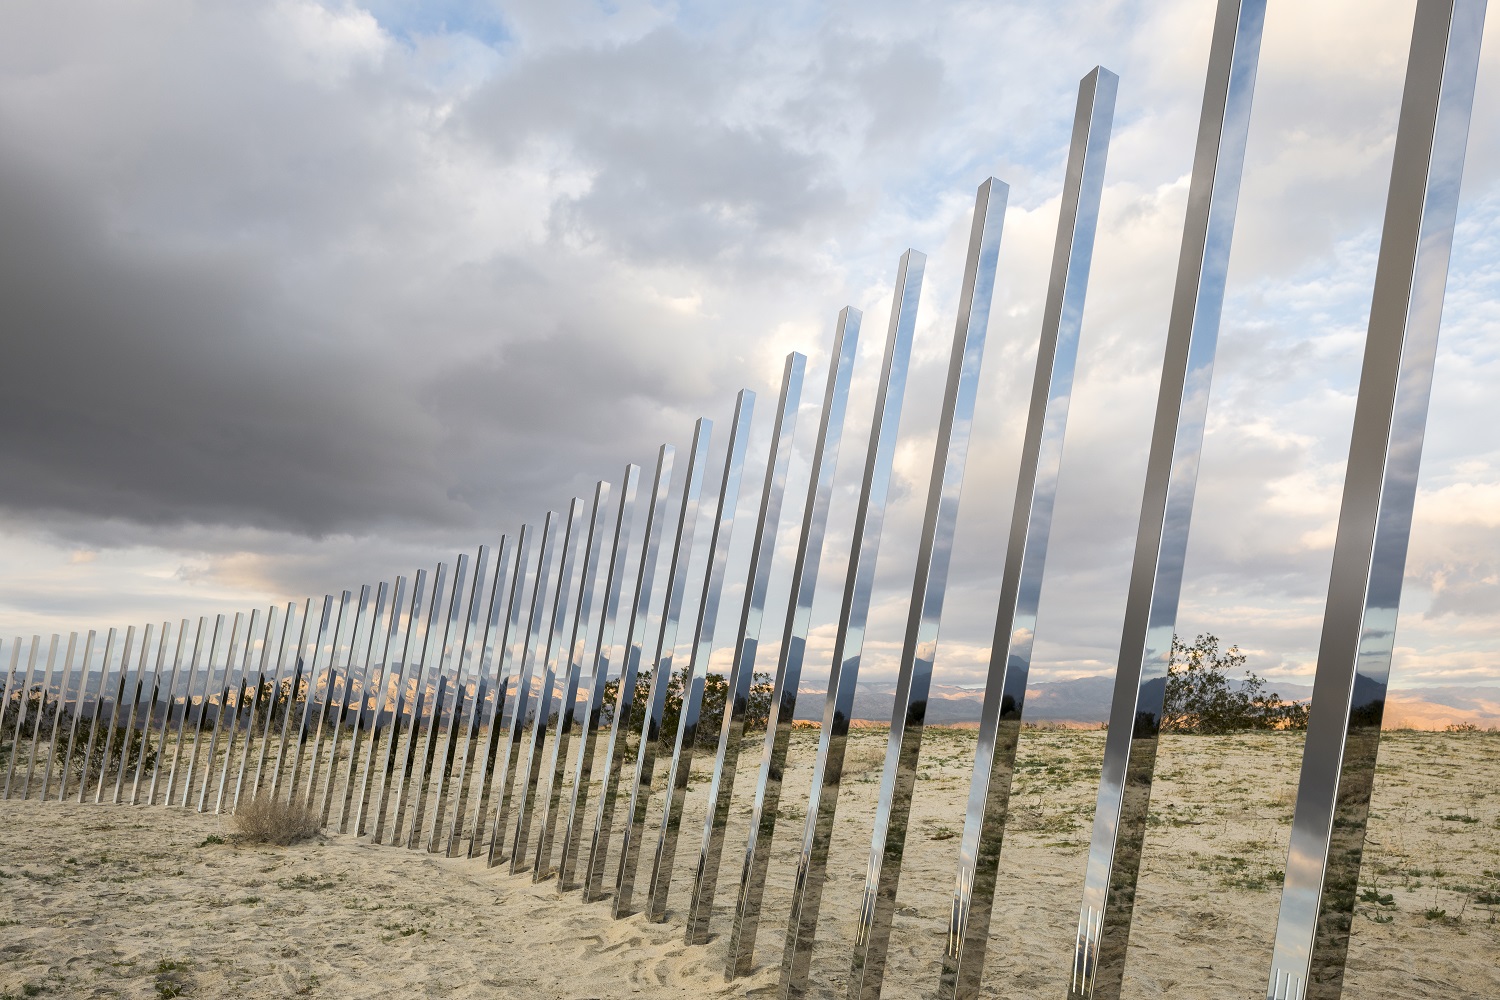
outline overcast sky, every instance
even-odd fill
[[[1122,76],[1033,672],[1037,680],[1107,673],[1115,660],[1215,3],[1210,0],[1033,4],[446,2],[7,2],[0,6],[0,280],[5,352],[0,368],[0,635],[66,631],[248,609],[393,577],[514,531],[672,441],[684,460],[694,418],[708,415],[723,436],[738,388],[760,395],[733,572],[741,578],[771,411],[786,351],[811,359],[772,598],[784,595],[834,318],[846,303],[865,310],[865,328],[822,580],[808,684],[822,682],[897,259],[909,245],[930,254],[865,677],[888,677],[902,629],[974,188],[992,174],[1011,184],[998,287],[937,670],[939,684],[976,684],[983,676],[1078,78],[1100,63]],[[1308,683],[1316,653],[1414,3],[1349,0],[1270,5],[1178,630],[1237,641],[1272,679]],[[1500,683],[1500,43],[1492,18],[1480,76],[1393,672],[1394,685]]]

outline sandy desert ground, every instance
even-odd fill
[[[610,919],[608,907],[475,861],[447,859],[332,835],[287,849],[235,845],[231,818],[165,808],[0,802],[0,997],[508,997],[767,996],[775,993],[791,870],[790,842],[799,830],[815,732],[796,733],[754,974],[729,985],[722,976],[732,885],[722,886],[710,945],[690,948],[681,942],[687,878],[704,810],[704,781],[693,784],[667,923]],[[1258,734],[1163,740],[1127,975],[1126,996],[1257,999],[1263,995],[1300,747],[1296,735]],[[1348,997],[1486,998],[1500,992],[1500,735],[1391,732],[1383,742],[1363,882],[1375,890],[1357,914],[1346,991]],[[1099,732],[1042,730],[1024,734],[986,978],[988,996],[1062,998],[1071,953],[1087,835],[1103,744]],[[969,729],[928,730],[884,994],[891,998],[933,995],[975,734]],[[852,738],[813,980],[815,995],[842,996],[886,732],[866,727]],[[727,843],[740,849],[757,750],[748,744]],[[726,854],[726,880],[738,860]]]

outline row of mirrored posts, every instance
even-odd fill
[[[261,796],[305,805],[327,826],[378,842],[507,865],[590,901],[608,899],[616,918],[640,910],[663,921],[673,878],[692,881],[685,915],[689,943],[708,941],[753,676],[763,637],[780,642],[746,840],[725,890],[735,892],[726,975],[750,971],[862,319],[857,309],[839,313],[814,437],[807,495],[796,517],[783,518],[789,460],[804,392],[805,358],[788,356],[763,464],[744,485],[754,394],[742,392],[730,420],[722,463],[709,468],[712,424],[699,420],[686,455],[663,445],[648,478],[628,465],[618,483],[432,572],[250,614],[8,644],[0,733],[11,733],[3,796],[234,810]],[[1306,747],[1266,996],[1274,1000],[1340,995],[1458,194],[1485,6],[1482,0],[1424,0],[1417,7]],[[1118,997],[1121,985],[1264,16],[1263,0],[1219,0],[1071,978],[1070,997]],[[976,996],[985,955],[1118,80],[1097,67],[1081,81],[938,993]],[[996,272],[1007,186],[992,177],[978,189],[849,979],[852,997],[880,993]],[[806,990],[926,262],[916,250],[899,260],[786,927],[782,995]],[[705,681],[714,649],[733,650],[718,738],[700,731]],[[693,766],[708,775],[707,808],[696,851],[678,858],[683,808]],[[786,607],[766,608],[770,571],[782,527],[797,532]],[[728,581],[732,530],[745,486],[755,520],[745,575]],[[725,584],[743,595],[734,635],[715,636]],[[677,727],[664,729],[669,677],[685,670]]]

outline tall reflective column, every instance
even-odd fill
[[[1425,0],[1417,5],[1330,581],[1267,995],[1268,1000],[1337,1000],[1342,990],[1414,503],[1486,9],[1485,0]]]
[[[551,622],[542,656],[525,765],[520,774],[520,791],[517,796],[515,828],[511,839],[510,874],[516,874],[523,870],[533,817],[535,801],[556,680],[557,659],[567,625],[570,604],[569,595],[578,548],[579,536],[576,530],[580,523],[582,500],[576,497],[571,500],[564,534],[561,563],[552,600]],[[592,527],[591,516],[587,524]]]
[[[824,709],[792,895],[779,988],[782,998],[804,994],[818,919],[845,752],[892,472],[914,332],[927,256],[909,248],[900,259],[859,496]]]
[[[485,733],[474,780],[475,807],[470,821],[468,858],[477,857],[485,847],[484,834],[491,794],[494,764],[499,751],[506,695],[510,671],[515,660],[514,648],[523,630],[521,622],[522,609],[530,605],[526,595],[527,567],[529,563],[530,542],[529,525],[523,525],[518,537],[504,627],[496,646],[494,670],[488,704],[481,705],[481,727]]]
[[[1265,0],[1220,0],[1214,25],[1200,125],[1137,536],[1069,989],[1070,997],[1116,999],[1122,981],[1156,753],[1158,735],[1210,389],[1265,10]]]
[[[742,744],[750,689],[753,684],[768,588],[805,372],[806,357],[794,351],[787,356],[772,433],[737,638],[735,658],[728,678],[724,711],[715,763],[709,786],[708,806],[691,897],[686,940],[690,943],[706,943],[713,908],[738,758]]]
[[[858,917],[849,991],[850,998],[875,1000],[880,994],[915,782],[965,469],[985,345],[1009,187],[992,177],[981,185],[977,195],[916,566],[910,610],[900,659],[891,726],[874,823],[864,892]]]
[[[944,999],[977,997],[989,935],[990,920],[1033,643],[1098,215],[1118,81],[1118,76],[1098,66],[1081,80],[1017,485],[966,814],[939,993]]]
[[[857,348],[862,312],[847,306],[838,316],[815,445],[801,529],[792,574],[792,586],[774,677],[767,725],[741,869],[726,975],[730,979],[751,971],[763,891],[811,617],[812,608]]]
[[[584,691],[579,712],[579,748],[574,760],[570,794],[559,852],[557,891],[561,894],[572,886],[574,870],[582,842],[594,754],[603,706],[604,689],[612,661],[619,646],[615,641],[618,617],[626,583],[626,571],[640,475],[640,468],[630,463],[626,467],[616,519],[609,567],[607,571],[602,614],[597,635],[591,677],[579,679]]]
[[[415,673],[413,665],[419,643],[423,634],[423,608],[427,606],[427,571],[423,569],[416,573],[408,611],[404,617],[405,633],[397,647],[401,656],[399,664],[393,665],[390,672],[393,679],[389,718],[385,731],[384,746],[380,753],[380,762],[375,778],[375,787],[371,794],[370,819],[370,835],[373,843],[383,843],[392,792],[401,760],[399,756],[402,724],[408,705],[408,678]],[[435,571],[436,576],[446,575],[445,565],[440,564]]]
[[[584,872],[583,898],[588,901],[603,897],[603,878],[614,816],[619,779],[628,751],[634,702],[634,690],[655,586],[656,568],[676,450],[671,445],[662,445],[658,453],[655,480],[650,494],[637,578],[626,633],[626,641],[608,742],[603,762],[601,788]],[[601,674],[595,681],[603,685],[607,679]]]
[[[409,626],[413,610],[420,602],[415,600],[409,605],[406,599],[407,578],[397,575],[390,603],[390,612],[380,644],[375,679],[371,685],[368,730],[365,742],[364,760],[352,823],[352,831],[356,837],[363,836],[366,830],[372,791],[384,777],[382,748],[390,745],[381,738],[389,727],[381,728],[381,718],[388,715],[387,705],[392,703],[391,683],[397,672],[393,657],[399,654],[405,631]],[[358,751],[357,739],[351,749],[351,755]]]
[[[727,570],[729,549],[742,480],[755,399],[753,391],[741,390],[737,397],[708,547],[703,585],[674,744],[665,786],[666,792],[652,868],[647,915],[652,922],[664,921],[684,803],[696,744],[707,667],[711,659],[723,585]]]
[[[467,717],[461,724],[463,743],[456,769],[452,811],[448,821],[449,833],[445,854],[450,857],[456,856],[465,832],[465,819],[472,776],[471,764],[478,742],[485,703],[493,685],[488,680],[494,662],[496,644],[507,608],[506,597],[513,590],[509,586],[510,542],[507,536],[501,536],[493,577],[488,586],[490,601],[471,674],[474,691],[468,703]],[[477,615],[480,609],[476,608],[471,613]]]
[[[572,632],[566,651],[565,673],[560,684],[557,726],[544,766],[546,785],[543,814],[538,835],[537,861],[533,868],[533,882],[540,881],[552,875],[552,847],[559,811],[571,729],[574,722],[579,680],[588,650],[588,634],[592,617],[592,607],[600,570],[611,485],[600,480],[596,485],[586,549],[585,563],[575,601]]]
[[[658,631],[651,678],[643,718],[624,825],[612,907],[613,917],[620,918],[633,912],[632,900],[650,795],[655,784],[658,745],[666,741],[662,723],[672,672],[676,662],[675,649],[685,594],[703,480],[712,433],[712,422],[701,417],[695,426],[679,508],[676,534],[667,571],[667,595]]]
[[[499,759],[496,815],[492,827],[486,865],[493,867],[505,858],[505,833],[511,800],[513,780],[512,772],[519,754],[521,740],[529,703],[532,672],[540,638],[548,617],[546,607],[556,513],[549,511],[544,520],[543,532],[534,584],[527,628],[515,674],[515,696],[513,700],[513,715]],[[503,704],[496,709],[494,725],[499,726],[503,718]]]

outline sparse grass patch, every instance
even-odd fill
[[[337,887],[337,882],[332,879],[308,875],[297,875],[290,879],[278,880],[277,885],[283,889],[299,889],[313,891],[321,891]]]
[[[153,969],[154,975],[153,984],[157,997],[172,998],[189,996],[194,985],[190,975],[191,962],[187,960],[162,958]]]
[[[196,846],[201,848],[213,845],[222,845],[227,842],[221,837],[215,834],[211,834]]]
[[[238,810],[233,817],[238,839],[246,843],[286,846],[316,837],[321,830],[320,818],[316,811],[303,805],[266,798],[258,798]]]

